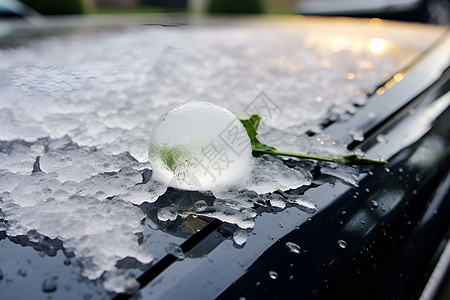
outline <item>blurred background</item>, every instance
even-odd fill
[[[174,13],[201,14],[290,14],[336,16],[370,17],[438,24],[450,25],[450,0],[67,0],[63,1],[45,0],[0,0],[0,18],[17,17],[24,17],[35,14],[42,15],[95,14]]]

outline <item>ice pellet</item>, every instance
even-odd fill
[[[233,235],[233,239],[234,243],[235,243],[240,246],[247,242],[247,238],[248,236],[246,231],[241,229],[239,229],[235,231]]]
[[[49,293],[53,292],[57,290],[57,282],[56,278],[50,278],[52,279],[48,279],[44,280],[42,287],[42,290],[47,293]]]
[[[166,253],[174,255],[178,259],[183,259],[185,258],[185,254],[181,247],[178,245],[174,243],[169,243],[165,248]]]
[[[151,134],[149,150],[149,158],[153,168],[155,178],[168,182],[170,186],[191,190],[208,190],[218,186],[226,186],[238,183],[248,175],[252,155],[250,141],[245,129],[236,116],[224,108],[210,103],[193,101],[173,108],[159,118]]]

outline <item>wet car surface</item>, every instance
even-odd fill
[[[202,298],[291,298],[293,289],[302,297],[407,297],[420,295],[432,267],[432,259],[447,233],[448,153],[448,59],[449,36],[444,27],[367,20],[299,18],[291,19],[200,22],[181,26],[132,26],[113,30],[85,27],[69,34],[64,30],[2,52],[2,86],[6,90],[1,103],[2,122],[1,145],[2,218],[1,291],[10,299],[43,298],[111,298],[121,292],[135,293],[143,299],[176,299],[186,295]],[[208,100],[236,112],[250,107],[264,114],[261,138],[280,149],[327,153],[364,150],[367,156],[389,160],[386,166],[345,166],[291,159],[280,162],[262,158],[276,165],[273,180],[256,186],[264,190],[284,183],[286,194],[244,191],[235,199],[219,198],[207,192],[183,191],[170,187],[166,190],[152,186],[152,171],[147,159],[148,137],[156,118],[171,106],[191,100]],[[292,180],[292,172],[309,175],[301,185]],[[170,208],[171,217],[161,218],[163,209]],[[270,116],[268,108],[279,108],[279,113]],[[207,209],[198,209],[198,201],[205,201]],[[413,259],[416,270],[408,269]],[[358,281],[358,289],[348,285]]]

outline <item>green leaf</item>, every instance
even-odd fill
[[[149,149],[149,153],[155,155],[155,156],[159,156],[164,163],[172,172],[176,172],[176,167],[179,162],[182,158],[186,156],[187,150],[181,147],[170,147],[165,144],[162,146],[157,146],[152,144]]]
[[[247,132],[249,137],[250,137],[250,141],[256,139],[257,131],[261,118],[260,116],[247,111],[243,111],[243,112],[236,113],[236,115],[240,120]]]
[[[278,193],[279,194],[285,199],[287,199],[287,196],[286,196],[284,191],[279,188],[273,193]]]
[[[276,150],[276,148],[267,145],[260,142],[257,138],[257,129],[259,125],[261,118],[259,115],[246,111],[236,114],[245,128],[250,139],[253,153],[254,156],[259,156],[265,153],[260,154],[259,151],[267,151]]]
[[[384,160],[376,160],[363,157],[354,153],[340,157],[327,157],[315,155],[295,153],[279,151],[275,148],[262,143],[257,138],[257,130],[261,120],[261,117],[255,113],[247,111],[236,113],[236,115],[240,120],[246,130],[251,142],[253,156],[259,156],[266,154],[280,156],[287,156],[305,159],[309,159],[355,165],[366,164],[385,164],[388,162]]]

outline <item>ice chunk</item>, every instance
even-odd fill
[[[285,200],[287,203],[296,204],[300,210],[311,214],[317,211],[317,206],[314,202],[312,197],[307,195],[291,195],[285,194]]]
[[[283,196],[279,194],[274,194],[276,193],[272,194],[271,194],[268,199],[273,207],[278,207],[276,208],[284,209],[286,206],[286,201],[285,201]]]
[[[32,171],[32,167],[38,156],[42,155],[44,150],[44,146],[36,144],[32,145],[22,140],[17,140],[9,142],[0,141],[0,169],[5,169],[11,172],[21,174],[30,174]]]
[[[136,292],[140,286],[138,281],[127,273],[126,270],[117,269],[110,271],[106,272],[102,277],[103,281],[103,285],[108,291],[112,291],[117,293],[121,293],[130,294]]]
[[[235,224],[241,228],[246,229],[250,229],[254,227],[255,225],[256,212],[249,210],[236,210],[231,208],[220,206],[214,206],[199,212],[195,213],[200,216],[204,216],[218,219],[228,223]]]
[[[54,200],[36,203],[32,206],[20,207],[10,198],[4,200],[3,210],[6,219],[10,220],[7,234],[11,236],[20,235],[27,235],[31,230],[54,239],[57,238],[62,240],[66,249],[74,253],[83,266],[83,275],[90,279],[95,279],[101,276],[104,271],[114,270],[117,261],[128,256],[133,257],[143,263],[149,263],[152,259],[152,255],[140,246],[136,234],[143,231],[142,219],[145,217],[142,211],[128,202],[119,200],[101,201],[91,197],[77,197],[73,196],[65,201]]]
[[[126,193],[120,196],[120,197],[133,203],[139,205],[145,202],[152,203],[156,201],[159,197],[165,193],[167,189],[167,185],[157,180],[151,179],[147,183],[137,184],[131,186],[127,189]]]
[[[251,153],[250,141],[245,129],[235,115],[225,109],[207,102],[197,102],[193,101],[173,108],[159,118],[154,128],[150,139],[149,156],[153,169],[155,178],[167,183],[174,187],[191,190],[208,190],[235,184],[246,178],[250,169]]]
[[[358,186],[357,180],[359,175],[359,169],[352,166],[342,165],[340,165],[336,163],[328,163],[328,162],[321,165],[320,172],[323,174],[329,175],[334,177],[346,183],[350,184],[354,186]]]
[[[233,235],[233,239],[234,243],[235,243],[239,246],[241,246],[246,243],[248,236],[247,232],[246,231],[242,229],[239,229],[235,231]]]
[[[166,253],[174,256],[181,260],[185,258],[185,254],[182,248],[178,245],[174,243],[169,243],[165,248]]]
[[[260,194],[272,192],[278,189],[284,190],[294,189],[304,185],[309,185],[312,181],[312,176],[310,172],[303,169],[297,170],[286,166],[280,158],[264,155],[264,156],[252,159],[253,166],[250,178],[247,180],[245,188],[255,191]]]
[[[0,109],[0,126],[2,129],[0,132],[0,140],[6,140],[23,139],[27,141],[33,140],[37,137],[46,137],[46,132],[40,128],[39,124],[25,113],[19,115],[10,109],[8,108]]]
[[[157,216],[160,221],[169,221],[167,220],[173,221],[178,217],[178,213],[175,207],[165,207],[158,210]]]
[[[234,200],[230,199],[216,199],[212,205],[208,206],[201,205],[201,210],[198,209],[198,202],[194,203],[192,206],[184,207],[174,205],[162,208],[158,210],[157,216],[160,221],[174,221],[179,216],[183,218],[190,216],[201,216],[215,218],[231,224],[235,224],[241,228],[245,229],[249,229],[254,227],[257,214],[255,210],[251,208],[246,208],[246,206],[252,206],[254,203],[248,201],[246,196],[241,199]]]

